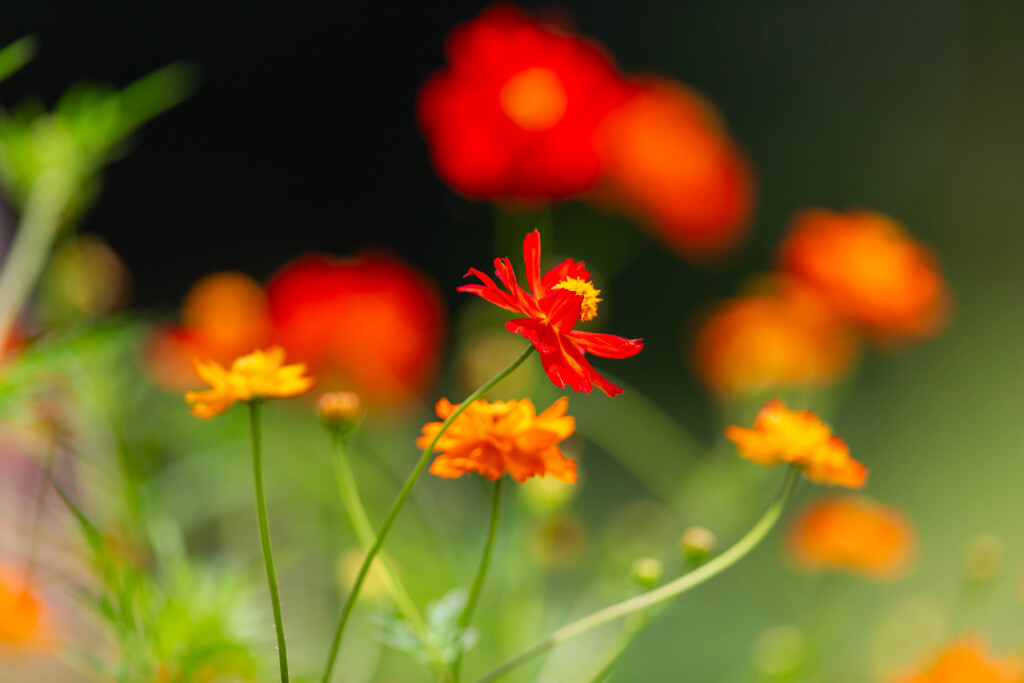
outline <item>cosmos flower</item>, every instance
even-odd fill
[[[696,372],[705,385],[721,395],[733,396],[787,386],[819,386],[833,384],[846,374],[857,357],[858,342],[850,327],[819,295],[805,287],[773,279],[768,287],[719,303],[703,321],[697,332],[693,346],[693,358]]]
[[[743,154],[730,138],[714,109],[697,94],[680,84],[665,79],[648,77],[631,81],[629,98],[607,116],[598,133],[598,148],[605,176],[596,199],[631,215],[684,256],[713,256],[736,246],[745,234],[752,213],[755,196],[753,175]]]
[[[836,213],[821,209],[811,209],[798,214],[792,219],[789,231],[780,248],[779,263],[782,270],[817,290],[845,317],[862,328],[874,339],[884,341],[933,336],[944,326],[948,310],[948,293],[934,257],[926,247],[911,238],[898,223],[881,214],[860,210]]]
[[[1024,683],[1024,663],[1019,656],[1009,656],[994,660],[989,654],[985,645],[978,638],[967,638],[952,643],[943,649],[933,661],[911,674],[891,679],[889,683]]]
[[[4,650],[38,651],[47,649],[51,637],[46,626],[44,601],[32,584],[25,581],[24,572],[17,571],[0,567],[0,654]]]
[[[611,60],[598,45],[554,26],[536,21],[510,5],[495,5],[451,32],[445,45],[449,66],[431,76],[420,93],[417,107],[419,122],[439,175],[458,192],[474,198],[558,199],[587,190],[597,182],[602,169],[595,145],[596,130],[607,113],[623,100],[628,92]]]
[[[832,496],[816,502],[799,516],[789,529],[788,547],[797,564],[807,569],[830,569],[847,571],[876,579],[893,579],[903,573],[911,559],[915,545],[915,534],[907,519],[896,509],[884,506],[861,496]]]
[[[461,286],[457,291],[472,293],[507,310],[528,316],[506,322],[506,329],[527,338],[540,354],[542,364],[550,380],[560,388],[568,387],[587,394],[595,385],[611,397],[623,393],[621,389],[596,372],[584,356],[588,353],[605,358],[626,358],[637,354],[643,347],[641,339],[628,339],[612,335],[573,330],[577,322],[592,320],[597,314],[600,290],[595,289],[583,262],[567,259],[541,276],[540,268],[540,234],[536,230],[525,237],[523,249],[529,293],[519,286],[509,258],[496,258],[494,263],[497,277],[508,291],[503,290],[486,274],[472,267],[467,274],[479,279],[481,283]]]
[[[413,402],[435,375],[447,318],[438,288],[430,279],[399,259],[381,254],[365,253],[342,259],[321,255],[304,256],[285,265],[266,285],[275,343],[286,349],[289,357],[306,363],[322,388],[355,390],[366,404],[376,409],[398,408]]]
[[[278,397],[290,397],[304,393],[312,387],[314,380],[306,375],[306,365],[302,363],[284,365],[285,353],[281,347],[273,347],[265,351],[258,350],[236,359],[228,369],[214,361],[195,360],[195,371],[199,378],[211,386],[209,390],[185,392],[185,400],[194,405],[190,407],[193,414],[204,419],[220,414],[236,403]]]
[[[430,472],[443,478],[455,478],[471,472],[476,472],[492,480],[497,480],[506,472],[520,484],[533,476],[550,476],[568,483],[577,482],[576,462],[564,457],[558,445],[575,431],[575,419],[566,415],[569,399],[562,397],[538,415],[531,399],[489,402],[481,399],[473,402],[452,422],[436,444],[435,449],[440,454],[431,465]],[[422,435],[417,442],[418,447],[425,450],[441,428],[441,422],[430,422],[423,426]],[[441,420],[447,419],[458,406],[442,398],[436,405],[436,413]]]
[[[726,437],[737,444],[741,456],[759,465],[793,464],[800,467],[807,478],[817,483],[850,488],[862,488],[866,482],[868,473],[866,466],[850,458],[848,446],[840,439],[832,435],[832,429],[812,412],[804,410],[790,411],[780,399],[772,399],[761,409],[755,419],[753,429],[729,425],[725,431]]]

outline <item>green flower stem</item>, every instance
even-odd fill
[[[375,534],[364,507],[356,485],[348,453],[347,442],[342,438],[334,438],[335,450],[335,472],[339,491],[344,507],[358,539],[364,550],[368,551],[374,545]],[[405,619],[417,630],[426,633],[427,627],[423,618],[404,586],[382,556],[379,566],[382,580],[396,607]]]
[[[364,560],[351,591],[344,604],[332,642],[322,682],[329,683],[341,644],[344,630],[373,560],[379,552],[394,521],[409,495],[413,487],[430,460],[437,442],[454,420],[474,401],[481,397],[522,364],[534,349],[531,344],[511,363],[491,379],[468,396],[461,403],[442,424],[438,432],[422,454],[394,500],[383,521],[373,544]]]
[[[35,285],[44,267],[62,221],[62,217],[73,192],[73,182],[62,173],[50,172],[40,176],[28,194],[13,241],[0,270],[0,350],[5,346],[20,311]]]
[[[588,615],[556,631],[508,660],[479,679],[474,683],[489,683],[534,657],[564,642],[609,622],[640,612],[679,595],[711,579],[738,562],[762,541],[773,528],[794,488],[800,473],[798,468],[791,466],[778,492],[763,516],[736,544],[698,568],[660,587],[638,596],[620,602]]]
[[[499,477],[494,484],[490,522],[484,549],[479,566],[471,587],[466,604],[458,620],[458,633],[462,634],[469,626],[488,570],[495,539],[497,534],[501,506],[503,477]],[[463,654],[461,650],[453,665],[453,673],[455,683],[460,680],[460,674]]]
[[[261,400],[257,399],[249,402],[251,420],[255,491],[263,558],[265,564],[275,624],[281,675],[281,683],[288,683],[289,679],[286,644],[285,640],[279,594],[270,541],[263,482],[261,436]]]
[[[582,679],[588,683],[602,683],[610,676],[621,657],[639,634],[648,622],[648,616],[646,612],[640,612],[629,617],[618,635],[606,650],[604,655],[593,669],[594,673]]]

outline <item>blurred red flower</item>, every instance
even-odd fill
[[[507,329],[528,339],[540,354],[542,364],[549,378],[558,388],[569,386],[576,391],[587,393],[596,385],[610,397],[623,393],[621,389],[597,373],[585,358],[586,353],[606,358],[626,358],[636,355],[643,347],[642,340],[573,329],[577,322],[592,320],[597,314],[600,290],[595,289],[583,262],[567,259],[541,276],[540,267],[540,233],[535,230],[524,239],[523,251],[529,293],[519,286],[509,258],[496,258],[494,262],[497,277],[508,291],[503,290],[486,274],[472,267],[467,274],[479,279],[481,283],[461,286],[457,291],[475,294],[489,302],[510,311],[528,316],[506,322]]]
[[[932,336],[943,328],[948,310],[948,293],[934,257],[926,247],[910,237],[898,223],[878,213],[861,210],[837,213],[821,209],[811,209],[798,214],[792,219],[789,233],[780,248],[779,259],[781,269],[821,292],[840,314],[861,327],[878,342]]]
[[[684,86],[664,79],[646,78],[630,83],[631,93],[627,101],[608,116],[600,129],[598,146],[606,179],[597,200],[634,215],[664,241],[685,256],[706,256],[716,254],[735,246],[744,236],[752,211],[755,193],[753,176],[744,156],[729,137],[718,115],[706,101]]]
[[[478,17],[452,30],[445,47],[449,66],[433,75],[419,92],[418,119],[429,145],[436,170],[456,190],[470,197],[536,199],[561,198],[587,190],[599,180],[602,166],[595,147],[595,135],[600,122],[628,93],[611,60],[597,44],[548,24],[537,22],[512,6],[498,5],[484,10]]]
[[[290,358],[307,363],[322,388],[354,390],[370,404],[396,405],[415,397],[434,376],[445,327],[445,311],[437,288],[428,278],[397,259],[377,254],[364,254],[343,260],[323,255],[304,256],[289,263],[272,278],[267,288],[275,341],[286,349]]]

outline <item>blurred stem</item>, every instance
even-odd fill
[[[367,515],[357,488],[348,453],[347,439],[336,437],[333,439],[335,448],[335,471],[339,492],[349,520],[364,551],[369,551],[375,541],[375,534]],[[379,566],[384,584],[396,607],[405,619],[417,630],[426,633],[427,629],[425,622],[405,588],[382,556]]]
[[[623,654],[643,629],[648,621],[647,614],[643,611],[628,618],[623,628],[615,639],[606,650],[604,655],[593,669],[594,673],[582,679],[587,683],[601,683],[609,677]]]
[[[282,683],[288,683],[289,679],[286,644],[285,640],[278,587],[270,540],[264,491],[262,467],[261,426],[261,413],[262,401],[257,399],[249,402],[251,421],[255,490],[263,557],[265,564],[275,624]]]
[[[470,624],[489,566],[494,543],[497,533],[501,506],[503,477],[499,477],[494,483],[490,521],[482,557],[476,574],[472,584],[465,607],[458,620],[458,634],[463,634]],[[461,648],[453,666],[454,682],[458,683],[460,679],[461,666],[464,653]]]
[[[622,601],[586,616],[556,631],[508,660],[479,679],[474,683],[487,683],[496,679],[530,659],[562,643],[604,624],[648,609],[660,603],[675,597],[713,578],[741,560],[765,538],[777,522],[786,503],[794,488],[800,473],[798,467],[790,466],[780,489],[762,517],[736,544],[698,568],[662,586],[639,596]]]
[[[44,462],[39,474],[37,486],[33,500],[33,507],[27,531],[28,535],[27,541],[28,547],[24,571],[23,582],[26,589],[31,582],[37,563],[38,543],[46,497],[52,473],[52,466],[58,446],[55,438],[44,456]]]
[[[531,344],[511,363],[491,379],[465,398],[441,425],[439,430],[422,454],[394,500],[384,519],[373,543],[364,560],[351,591],[344,604],[330,649],[322,683],[329,683],[341,644],[344,631],[373,560],[379,552],[395,519],[403,506],[413,487],[428,463],[438,441],[453,421],[474,401],[481,397],[522,364],[534,349]]]
[[[40,175],[28,195],[12,242],[0,271],[0,350],[5,347],[16,319],[42,271],[61,223],[61,218],[73,191],[73,182],[65,175],[55,171]]]

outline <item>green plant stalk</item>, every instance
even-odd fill
[[[335,446],[335,471],[339,492],[349,520],[364,551],[368,551],[374,544],[375,534],[364,507],[358,491],[349,458],[346,439],[335,437],[333,441]],[[412,626],[425,634],[428,627],[404,586],[382,556],[379,565],[383,582],[397,609]]]
[[[489,566],[492,552],[497,533],[501,506],[503,477],[499,477],[494,484],[490,520],[489,526],[482,557],[472,584],[466,604],[458,620],[458,631],[460,635],[469,627]],[[453,665],[453,674],[455,683],[459,683],[461,667],[464,652],[460,651]]]
[[[464,399],[461,403],[442,424],[438,432],[424,451],[397,495],[386,515],[371,547],[361,567],[351,591],[344,604],[329,652],[322,683],[329,683],[336,661],[345,628],[373,560],[379,552],[395,519],[403,506],[413,487],[428,463],[438,441],[450,425],[462,412],[470,404],[485,394],[524,362],[533,350],[533,346],[529,345],[519,356],[500,372]]]
[[[778,520],[784,507],[794,488],[800,473],[796,466],[791,466],[778,492],[766,511],[750,531],[726,551],[694,570],[658,588],[599,610],[557,630],[478,679],[474,683],[489,683],[534,657],[562,643],[604,624],[650,608],[660,603],[675,597],[707,581],[734,565],[752,550],[767,536]]]
[[[268,522],[263,482],[261,436],[261,400],[256,399],[249,402],[251,421],[255,492],[263,557],[265,565],[273,611],[278,648],[281,677],[281,683],[288,683],[289,677],[286,646],[278,587],[269,534]]]
[[[621,657],[639,634],[648,622],[648,616],[646,612],[640,612],[629,617],[618,635],[606,650],[604,655],[593,669],[594,673],[583,679],[586,683],[602,683],[610,676]]]
[[[0,350],[5,347],[18,315],[32,291],[44,267],[62,221],[62,216],[72,196],[74,183],[65,174],[51,171],[40,176],[28,194],[13,241],[0,270]]]

